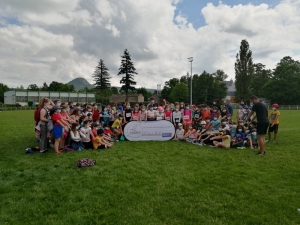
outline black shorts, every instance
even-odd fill
[[[269,124],[269,122],[265,122],[267,123],[257,123],[257,134],[260,135],[265,135],[267,132]]]
[[[271,123],[269,126],[268,132],[272,132],[277,133],[279,125],[280,124],[274,124],[271,128]]]

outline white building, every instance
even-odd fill
[[[67,92],[43,91],[39,91],[19,90],[13,90],[4,93],[4,104],[19,104],[23,106],[28,104],[28,102],[32,102],[37,105],[39,102],[41,98],[46,97],[52,100],[53,101],[56,99],[60,99],[61,102],[87,103],[91,103],[95,102],[95,94],[91,93],[87,93]]]

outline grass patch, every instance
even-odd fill
[[[299,193],[300,182],[299,175],[299,152],[297,144],[299,137],[300,116],[298,111],[281,111],[281,121],[277,143],[267,143],[267,156],[256,156],[254,150],[218,150],[185,143],[171,142],[118,142],[113,149],[101,151],[87,150],[80,152],[71,152],[56,155],[53,150],[46,154],[24,155],[25,148],[36,145],[34,134],[33,111],[0,112],[0,136],[1,140],[0,189],[1,200],[0,211],[0,224],[166,224],[300,224],[300,215],[296,209],[300,208]],[[97,159],[97,165],[89,168],[77,169],[74,162],[84,157]]]

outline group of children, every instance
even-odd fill
[[[60,103],[59,98],[52,102],[49,98],[42,98],[38,107],[35,112],[36,130],[36,135],[40,141],[40,153],[47,152],[52,143],[56,153],[61,154],[63,150],[75,150],[108,148],[113,147],[113,142],[124,138],[123,133],[124,126],[131,121],[150,121],[167,120],[174,124],[176,131],[173,140],[181,140],[200,145],[210,145],[214,147],[227,148],[242,148],[247,145],[254,149],[258,147],[257,140],[256,123],[247,121],[247,115],[252,109],[246,105],[240,104],[237,115],[237,122],[232,120],[232,116],[233,112],[227,104],[221,107],[218,100],[214,101],[211,107],[205,104],[196,106],[177,102],[168,104],[165,100],[161,105],[154,103],[154,99],[150,99],[150,103],[146,105],[141,104],[137,104],[131,107],[129,103],[102,106],[102,110],[99,110],[97,104],[86,104]],[[279,105],[273,110],[276,111]]]

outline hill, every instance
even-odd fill
[[[85,89],[84,88],[86,87],[90,89],[95,87],[93,86],[95,85],[90,84],[85,78],[76,78],[66,84],[73,85],[74,85],[75,90]],[[152,89],[146,88],[148,92],[154,93],[156,90],[157,89]],[[116,87],[119,91],[121,87],[112,86],[115,87]]]
[[[95,87],[86,80],[87,79],[81,78],[76,78],[71,81],[66,84],[73,85],[74,85],[75,90],[85,89],[84,88],[86,87],[90,89]]]

